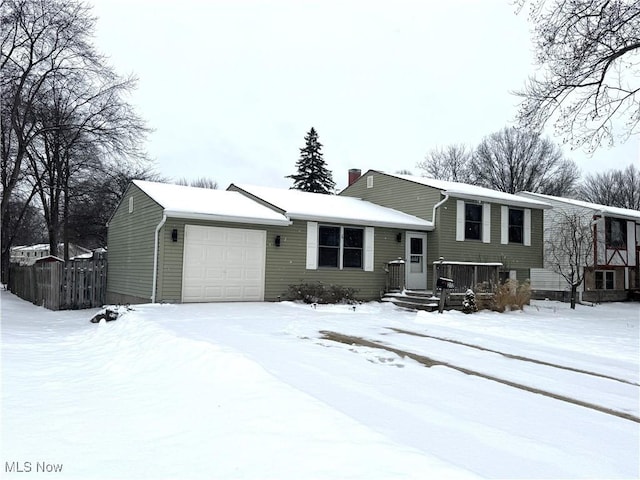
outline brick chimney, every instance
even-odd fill
[[[352,184],[360,178],[361,174],[361,170],[359,169],[349,169],[348,174],[348,186],[352,185]]]

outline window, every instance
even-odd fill
[[[524,211],[519,209],[511,209],[510,207],[508,215],[508,239],[509,243],[517,243],[522,244],[524,236],[523,237],[524,225]]]
[[[363,268],[363,262],[364,229],[359,228],[329,226],[319,226],[318,231],[318,267],[343,268]]]
[[[608,290],[614,289],[614,271],[610,270],[606,271],[595,271],[595,288],[599,290],[603,289]]]
[[[367,188],[373,188],[373,184],[374,178],[372,175],[368,175],[370,176],[367,176]]]
[[[607,217],[605,225],[606,235],[606,246],[609,248],[619,248],[624,249],[626,248],[627,226],[627,222],[621,219],[611,218]]]
[[[133,196],[129,198],[129,202],[128,209],[129,213],[133,213],[134,209],[134,198]]]
[[[465,203],[465,240],[481,240],[482,228],[482,205],[478,204]]]

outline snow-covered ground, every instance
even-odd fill
[[[312,306],[290,303],[167,305],[138,305],[114,322],[93,324],[88,321],[98,310],[50,312],[2,291],[2,443],[0,447],[0,478],[45,478],[297,479],[590,478],[640,478],[639,334],[640,312],[639,304],[615,304],[569,310],[567,304],[536,302],[523,312],[474,314],[407,312],[388,304],[371,303],[357,306]]]

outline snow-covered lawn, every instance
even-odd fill
[[[2,411],[1,478],[38,478],[38,469],[45,478],[297,479],[592,478],[640,478],[640,385],[639,304],[615,304],[569,310],[567,304],[536,302],[523,312],[477,314],[406,312],[388,304],[371,303],[357,306],[312,306],[290,303],[167,305],[138,305],[115,322],[92,324],[88,321],[98,310],[50,312],[2,291]]]

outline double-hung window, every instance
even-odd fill
[[[508,215],[508,239],[509,243],[515,243],[522,244],[524,238],[523,234],[524,228],[524,210],[519,209],[515,209],[509,208]]]
[[[360,228],[319,225],[318,230],[318,267],[337,268],[363,268],[364,229]]]
[[[482,226],[483,220],[482,215],[483,209],[481,204],[465,203],[465,240],[482,240]]]

